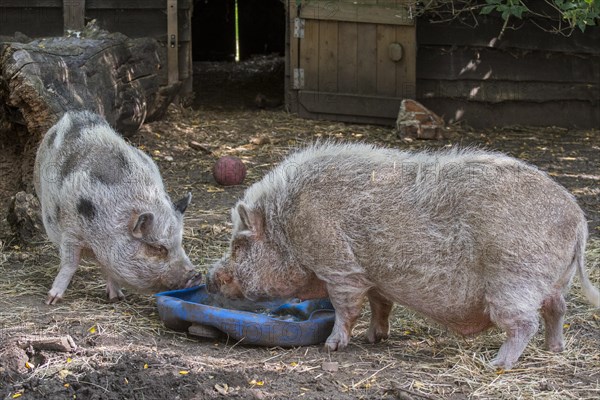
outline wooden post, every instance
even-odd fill
[[[84,29],[85,23],[84,19],[85,15],[85,0],[63,0],[63,22],[64,32],[67,32],[67,30],[80,31]]]
[[[294,0],[288,0],[286,4],[286,33],[285,38],[286,42],[285,61],[285,105],[287,110],[291,112],[298,112],[298,90],[294,88],[293,82],[294,76],[294,69],[299,68],[298,55],[300,38],[294,38],[294,20],[298,15],[296,1]]]
[[[178,19],[177,21],[178,7],[178,0],[167,0],[167,50],[168,72],[168,85],[176,84],[179,80],[178,51]]]

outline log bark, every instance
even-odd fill
[[[37,351],[46,350],[60,352],[71,352],[77,350],[77,346],[70,335],[64,336],[50,336],[46,337],[32,336],[25,336],[17,339],[17,346],[25,350],[31,347],[32,348]]]
[[[153,38],[141,38],[131,39],[120,33],[109,33],[99,29],[92,23],[81,32],[64,37],[41,38],[33,40],[24,37],[0,38],[0,228],[4,225],[9,199],[18,191],[34,192],[31,178],[38,143],[50,127],[55,124],[67,110],[86,109],[103,115],[118,132],[126,136],[136,131],[144,122],[160,119],[180,89],[180,83],[167,85],[166,50]]]
[[[131,39],[119,33],[109,33],[88,25],[81,35],[37,39],[28,43],[6,42],[0,44],[0,103],[4,102],[4,116],[13,123],[25,125],[29,134],[40,138],[68,109],[87,109],[104,115],[110,124],[124,135],[137,130],[143,122],[160,118],[177,93],[180,84],[166,85],[166,53],[154,39],[148,38]]]

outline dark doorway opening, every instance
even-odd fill
[[[277,107],[283,105],[284,91],[284,57],[285,53],[286,17],[285,6],[283,0],[195,0],[192,21],[192,56],[194,63],[194,105],[198,107],[236,108],[257,107]],[[237,27],[238,31],[236,47],[236,5],[237,7]],[[236,63],[236,52],[239,58]],[[263,101],[257,102],[257,97]]]
[[[193,61],[233,61],[235,56],[235,0],[196,0],[194,3],[194,9],[192,19],[192,53]]]
[[[193,61],[234,61],[236,51],[236,2],[238,18],[240,62],[258,55],[278,55],[283,56],[285,52],[285,6],[281,0],[236,0],[196,0],[194,4],[194,11],[192,19],[193,51]]]
[[[281,0],[238,0],[239,24],[240,50],[240,60],[244,60],[256,55],[264,54],[284,56],[285,52],[285,6]]]

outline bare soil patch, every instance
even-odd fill
[[[158,318],[154,298],[129,292],[125,301],[111,305],[104,299],[104,283],[95,265],[86,264],[77,272],[62,304],[52,307],[42,304],[59,264],[57,249],[45,242],[16,245],[6,240],[0,256],[0,398],[45,399],[166,399],[249,398],[367,399],[560,398],[597,399],[600,392],[600,313],[582,300],[578,279],[568,296],[569,309],[565,323],[566,351],[558,355],[543,350],[543,332],[538,333],[513,371],[495,371],[486,367],[505,337],[496,329],[475,338],[461,338],[401,307],[396,307],[392,320],[392,332],[390,340],[376,345],[367,344],[364,334],[368,325],[368,309],[364,310],[348,350],[335,353],[322,353],[319,346],[286,349],[245,346],[243,342],[201,340],[165,329]],[[399,140],[390,128],[300,119],[281,110],[257,110],[244,102],[232,107],[213,107],[200,101],[195,109],[172,107],[165,120],[148,124],[130,140],[156,158],[173,199],[191,190],[194,197],[185,219],[185,246],[193,262],[203,271],[226,250],[230,233],[229,210],[246,189],[293,148],[323,138],[374,143],[403,149],[463,145],[474,145],[500,150],[528,161],[549,172],[575,195],[588,215],[591,237],[588,249],[588,269],[596,286],[600,286],[600,132],[518,128],[483,131],[455,129],[450,140],[424,142]],[[79,347],[74,353],[24,350],[26,359],[20,359],[13,340],[23,334],[45,336],[70,335]],[[249,172],[243,185],[223,188],[215,183],[210,172],[215,159],[225,154],[240,157],[246,164]],[[323,362],[337,362],[337,371],[324,371]],[[203,144],[211,153],[189,147],[191,140]],[[16,359],[21,372],[13,372],[8,364]]]

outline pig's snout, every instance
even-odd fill
[[[202,275],[200,272],[196,272],[192,271],[193,273],[188,279],[185,285],[185,288],[188,288],[200,285],[202,282]]]
[[[232,299],[241,299],[245,297],[241,287],[238,281],[234,279],[233,275],[230,271],[218,268],[206,275],[206,283],[208,292],[212,294],[221,294],[227,298]]]
[[[160,277],[160,285],[169,290],[188,288],[200,284],[202,280],[202,274],[191,267],[186,265],[182,267],[172,267]]]

